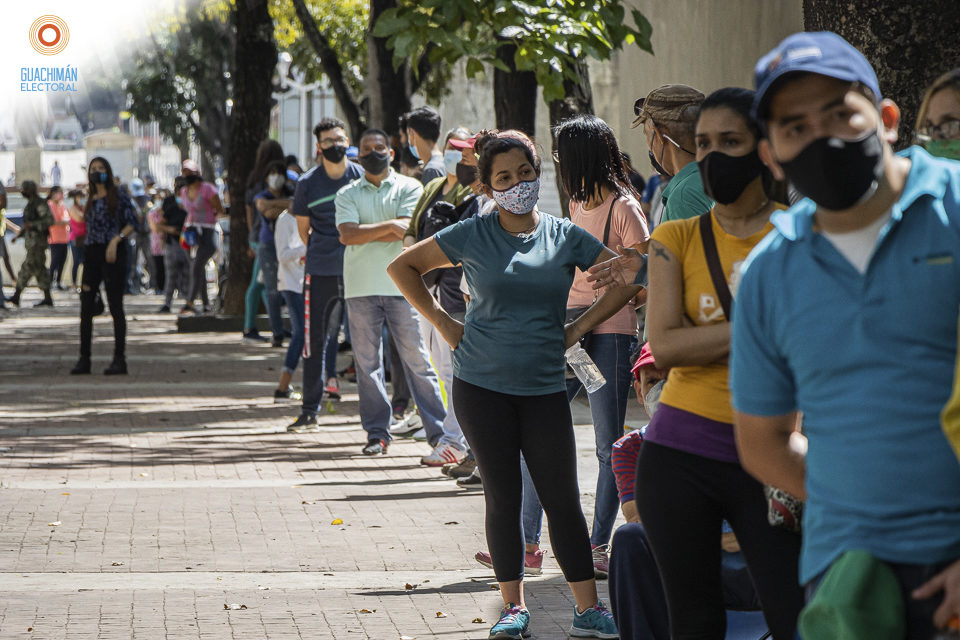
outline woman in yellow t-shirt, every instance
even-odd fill
[[[722,521],[727,519],[736,534],[755,584],[769,626],[775,638],[794,638],[797,616],[804,602],[797,576],[800,536],[769,526],[763,487],[740,466],[734,436],[727,361],[730,345],[729,301],[736,293],[740,264],[772,228],[769,216],[779,207],[770,197],[773,179],[756,153],[760,132],[749,114],[754,92],[736,87],[716,91],[703,102],[696,130],[697,159],[706,194],[717,203],[710,212],[691,212],[691,218],[663,223],[654,230],[650,243],[647,329],[651,348],[658,366],[671,369],[658,408],[647,430],[638,465],[636,499],[639,513],[657,560],[665,589],[674,637],[723,638],[725,623],[719,548]],[[714,285],[708,255],[716,254],[718,287]],[[706,247],[712,236],[716,248],[711,252]]]

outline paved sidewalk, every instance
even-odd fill
[[[20,312],[0,314],[0,639],[169,639],[484,638],[501,605],[492,572],[475,563],[473,553],[484,547],[482,492],[464,490],[417,460],[429,450],[425,443],[395,441],[386,457],[359,456],[363,435],[358,422],[355,385],[346,384],[336,413],[321,415],[322,432],[295,436],[284,432],[299,407],[273,405],[272,392],[281,369],[283,351],[265,346],[243,346],[234,334],[175,334],[175,316],[153,315],[161,300],[154,296],[127,297],[129,377],[110,378],[99,375],[112,356],[112,325],[107,314],[95,320],[94,375],[67,376],[76,358],[79,320],[75,295],[57,294],[55,309],[31,309],[40,294],[28,289]],[[549,548],[543,576],[528,579],[526,592],[536,639],[566,638],[574,603]],[[586,404],[574,403],[584,510],[591,522],[596,471],[592,429]],[[628,422],[643,417],[637,408]]]

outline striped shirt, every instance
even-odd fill
[[[643,439],[643,433],[639,430],[634,430],[619,439],[612,445],[611,464],[614,473],[621,505],[634,499],[635,475],[638,457]]]

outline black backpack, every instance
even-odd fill
[[[440,200],[431,205],[420,218],[417,231],[417,241],[431,237],[438,232],[468,217],[476,198],[474,195],[464,199],[460,204],[455,206],[447,201]]]

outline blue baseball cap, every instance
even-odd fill
[[[797,33],[787,37],[774,49],[759,60],[754,71],[754,81],[756,92],[752,108],[752,115],[758,121],[764,118],[770,95],[770,90],[779,79],[788,74],[798,72],[813,73],[849,82],[858,82],[871,90],[879,101],[881,95],[877,77],[872,67],[862,53],[834,32],[822,31]]]

